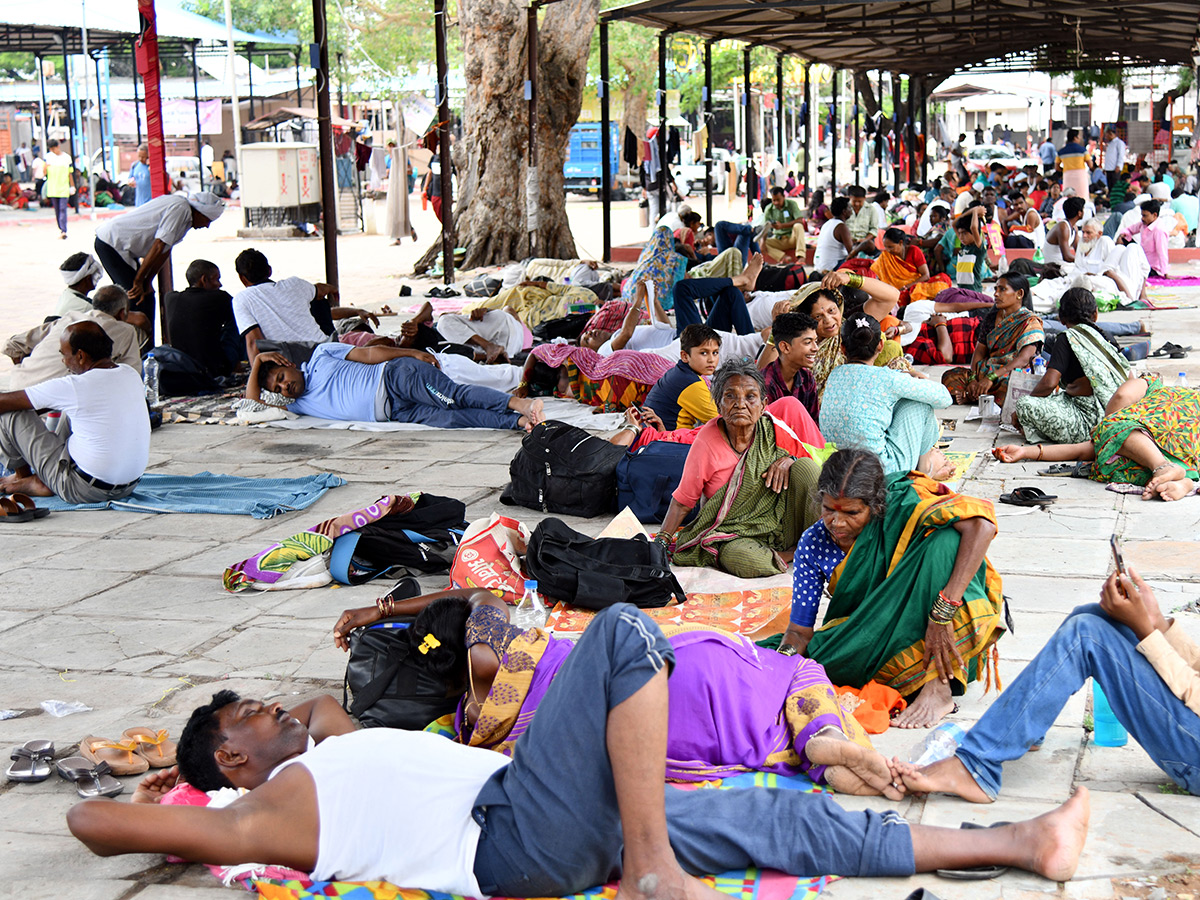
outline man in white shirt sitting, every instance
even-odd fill
[[[360,309],[338,306],[339,294],[336,286],[324,283],[312,283],[295,276],[273,282],[271,266],[263,253],[253,248],[241,251],[235,261],[235,269],[245,289],[233,297],[233,311],[238,332],[246,341],[247,359],[253,361],[258,352],[256,341],[320,343],[330,341],[335,333],[333,320],[358,316],[378,324],[378,318],[373,314]]]
[[[97,280],[103,271],[94,257],[85,251],[70,255],[58,269],[65,286],[53,312],[53,316],[61,316],[69,312],[89,312],[92,308],[92,303],[88,295],[95,289]]]
[[[140,852],[173,853],[193,861],[229,865],[253,861],[300,869],[318,880],[386,881],[398,886],[474,896],[562,897],[620,878],[619,896],[632,900],[715,900],[725,897],[693,877],[753,866],[803,875],[906,876],[919,871],[997,864],[1021,867],[1058,882],[1072,878],[1086,837],[1089,812],[1086,787],[1060,808],[1028,822],[969,831],[908,824],[893,811],[844,812],[829,795],[774,789],[680,791],[665,785],[669,677],[676,655],[657,624],[629,604],[616,604],[597,614],[563,664],[510,758],[425,732],[373,728],[329,737],[312,746],[310,729],[282,708],[221,693],[194,712],[179,740],[178,758],[202,791],[231,785],[249,792],[220,810],[155,804],[171,783],[171,774],[149,777],[130,804],[88,799],[69,810],[71,832],[99,855]],[[855,744],[829,735],[811,739],[849,754],[855,754]]]
[[[1101,277],[1111,279],[1127,301],[1145,299],[1145,282],[1150,272],[1150,265],[1140,244],[1134,243],[1118,246],[1113,239],[1103,234],[1104,223],[1097,217],[1085,221],[1080,228],[1080,238],[1074,261],[1076,270],[1089,278],[1088,288],[1092,290],[1104,286],[1091,283],[1091,279]]]
[[[60,343],[68,327],[78,322],[92,321],[101,327],[114,345],[110,355],[115,362],[130,367],[140,376],[142,371],[140,348],[146,336],[143,329],[148,327],[145,317],[128,311],[128,301],[124,290],[115,285],[106,285],[95,292],[93,300],[86,312],[73,311],[21,334],[12,335],[3,350],[16,364],[8,378],[8,388],[21,389],[70,374],[60,351]]]
[[[112,341],[96,321],[80,321],[67,326],[60,342],[60,352],[70,374],[17,391],[0,394],[0,461],[15,474],[0,479],[0,491],[38,496],[56,495],[69,503],[90,503],[129,496],[148,465],[150,425],[144,387],[139,373],[112,360]],[[51,433],[36,412],[41,409],[57,410],[69,418],[70,428]]]

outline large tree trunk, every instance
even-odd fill
[[[873,85],[866,70],[855,70],[854,75],[854,83],[858,91],[862,108],[867,117],[874,117],[880,110],[880,105]]]
[[[523,95],[527,66],[527,4],[513,0],[460,0],[459,8],[466,81],[463,122],[465,165],[458,169],[458,195],[455,199],[455,245],[468,248],[462,268],[501,264],[530,255],[526,207],[528,167],[528,107]],[[538,160],[537,253],[541,256],[572,258],[576,248],[567,220],[563,187],[563,162],[570,128],[575,124],[580,110],[591,34],[597,21],[600,0],[563,0],[548,7],[538,30]],[[424,272],[441,252],[440,236],[414,267],[417,273]]]

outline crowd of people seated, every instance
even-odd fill
[[[785,792],[672,792],[659,803],[661,780],[702,781],[749,770],[805,775],[840,792],[900,799],[909,792],[946,791],[980,803],[997,798],[1002,764],[1036,745],[1069,695],[1089,676],[1112,685],[1114,709],[1132,719],[1172,779],[1196,792],[1195,767],[1171,763],[1200,747],[1198,651],[1163,616],[1140,578],[1109,578],[1101,607],[1078,609],[950,759],[924,769],[883,757],[837,697],[842,686],[885,685],[902,699],[891,725],[927,729],[953,713],[968,684],[990,680],[1007,626],[1001,577],[987,556],[998,529],[992,503],[951,490],[940,412],[956,404],[1004,406],[1016,373],[1044,361],[1046,373],[1014,406],[1025,445],[996,448],[998,460],[1080,461],[1095,481],[1133,485],[1146,500],[1183,501],[1200,484],[1200,394],[1135,371],[1099,317],[1098,295],[1143,296],[1147,279],[1165,274],[1178,223],[1195,227],[1196,205],[1158,199],[1167,171],[1150,180],[1118,170],[1079,184],[1084,148],[1070,136],[1047,172],[1011,172],[997,164],[974,180],[947,175],[901,194],[774,187],[751,222],[705,222],[690,208],[663,215],[627,275],[572,261],[526,261],[460,310],[436,314],[428,302],[389,328],[389,312],[344,305],[338,286],[276,275],[262,250],[243,250],[234,266],[240,290],[224,292],[220,268],[198,257],[186,269],[187,286],[164,297],[163,342],[221,388],[244,379],[245,400],[323,419],[531,431],[544,420],[543,396],[569,397],[626,414],[612,442],[635,451],[664,440],[687,448],[654,540],[675,567],[712,567],[742,580],[792,574],[787,630],[766,646],[718,630],[660,627],[621,604],[598,615],[578,643],[510,624],[507,607],[486,591],[453,591],[388,603],[386,612],[417,615],[411,633],[428,671],[458,697],[452,755],[431,735],[354,734],[352,722],[319,702],[292,713],[222,691],[193,715],[179,744],[180,774],[198,789],[246,788],[254,829],[218,810],[193,818],[156,804],[169,776],[151,776],[128,809],[87,802],[71,811],[70,828],[97,852],[180,851],[221,860],[262,858],[344,878],[377,878],[470,895],[560,896],[605,880],[625,856],[626,879],[664,863],[669,877],[752,864],[802,871],[884,875],[1001,861],[1059,878],[1073,873],[1086,824],[1086,791],[1019,831],[945,835],[875,813],[848,815],[830,801],[781,797]],[[150,424],[139,373],[155,328],[89,254],[73,254],[59,268],[65,289],[49,320],[10,340],[4,351],[20,365],[0,405],[5,490],[89,502],[127,495],[146,469]],[[453,803],[452,848],[414,830],[402,850],[364,858],[345,848],[365,828],[339,804],[368,774],[407,802]],[[552,761],[569,749],[574,805],[549,811],[528,799],[569,775]],[[336,645],[385,616],[385,604],[345,611],[333,629]],[[61,411],[71,428],[50,429],[36,411]],[[1170,737],[1154,736],[1157,715],[1182,724]],[[1004,250],[1035,250],[1037,262],[1008,263]],[[328,820],[346,829],[336,840],[317,839]],[[1061,281],[1048,310],[1037,287]],[[1051,684],[1053,663],[1069,666],[1070,679]],[[1148,190],[1114,204],[1126,182]],[[812,858],[795,861],[799,832]],[[714,816],[733,824],[712,840]],[[646,868],[644,847],[662,854]]]

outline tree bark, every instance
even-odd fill
[[[527,256],[526,180],[528,169],[528,106],[523,93],[527,67],[527,3],[514,0],[459,0],[459,18],[465,63],[466,89],[463,114],[463,164],[457,171],[458,193],[455,199],[455,245],[467,248],[462,268],[503,264]],[[597,21],[600,0],[564,0],[547,7],[538,34],[538,255],[572,259],[576,250],[567,219],[563,186],[563,165],[570,128],[576,123],[581,106],[591,34]],[[427,270],[441,250],[440,236],[414,267],[417,274]]]
[[[863,110],[868,117],[873,117],[880,112],[880,103],[867,71],[857,69],[854,73],[854,83],[857,88]]]

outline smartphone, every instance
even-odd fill
[[[1117,572],[1121,575],[1126,575],[1126,571],[1118,537],[1115,534],[1110,537],[1110,545]]]

